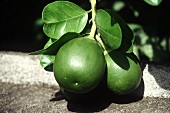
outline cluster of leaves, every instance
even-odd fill
[[[130,28],[134,31],[135,37],[134,45],[133,47],[133,51],[138,58],[140,59],[144,59],[145,58],[140,58],[142,57],[146,57],[145,59],[147,59],[150,61],[168,61],[170,56],[170,54],[167,53],[170,53],[170,48],[169,41],[170,43],[170,38],[166,37],[161,38],[157,36],[151,36],[147,33],[146,33],[144,29],[141,25],[135,24],[129,24]]]
[[[129,2],[122,0],[116,0],[113,5],[113,9],[120,12],[127,7],[131,10],[130,11],[134,14],[133,16],[135,20],[139,20],[136,22],[130,21],[130,23],[128,24],[133,31],[135,36],[134,45],[133,50],[136,55],[139,59],[151,61],[169,61],[170,55],[170,39],[168,34],[164,32],[168,32],[167,28],[167,20],[162,17],[162,18],[157,18],[158,14],[159,16],[159,12],[162,12],[164,16],[167,13],[163,10],[159,10],[165,5],[163,3],[162,6],[159,7],[151,7],[148,5],[154,6],[158,6],[161,4],[162,0],[143,0],[148,4],[140,4],[144,2],[137,3],[139,2],[136,2],[136,4],[132,4]],[[154,21],[149,21],[149,18],[147,23],[147,19],[143,21],[141,20],[145,19],[145,14],[143,13],[148,10],[150,10],[151,16],[149,17],[151,18],[155,18]],[[156,16],[155,14],[151,14],[157,12],[158,13]],[[144,8],[148,8],[147,9],[147,10],[143,10]],[[140,5],[142,7],[137,7]],[[151,10],[153,8],[153,11]],[[143,15],[143,17],[140,16]]]
[[[45,69],[48,70],[52,71],[52,66],[54,62],[55,56],[62,45],[63,45],[67,42],[75,38],[78,38],[86,35],[90,35],[88,33],[82,34],[82,32],[85,28],[88,23],[90,24],[90,20],[88,16],[89,12],[90,11],[86,11],[77,5],[71,2],[65,1],[55,1],[45,6],[42,13],[42,19],[44,23],[43,30],[45,34],[49,37],[49,41],[46,44],[42,50],[40,50],[30,53],[33,55],[41,54],[40,61],[41,66]],[[112,10],[107,10],[99,9],[96,14],[95,17],[95,23],[97,27],[97,35],[100,36],[101,40],[102,40],[107,51],[115,50],[116,49],[123,52],[128,53],[134,52],[133,51],[133,49],[132,44],[134,40],[133,32],[123,19],[114,11]]]

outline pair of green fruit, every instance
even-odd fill
[[[104,53],[101,47],[96,41],[89,38],[83,37],[79,37],[81,38],[77,38],[73,39],[62,46],[58,52],[55,58],[55,61],[53,66],[54,74],[56,80],[60,86],[62,92],[66,97],[67,98],[71,100],[82,99],[82,100],[86,97],[93,97],[97,94],[108,89],[116,94],[120,94],[121,95],[126,94],[132,91],[137,88],[139,84],[141,79],[142,73],[140,66],[135,56],[132,54],[121,53],[116,51],[109,52],[108,54],[104,55]]]

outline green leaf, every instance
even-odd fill
[[[113,10],[106,10],[108,14],[109,13],[111,16],[111,17],[115,19],[115,21],[117,21],[120,26],[122,33],[122,40],[121,45],[118,49],[121,51],[128,53],[129,53],[133,52],[133,48],[134,36],[133,32],[127,24],[119,14],[118,14]]]
[[[50,38],[46,44],[45,43],[44,49],[48,48],[49,46],[53,44],[53,42],[57,40],[54,40],[51,38]]]
[[[55,59],[55,55],[41,55],[40,58],[40,64],[45,70],[49,71],[53,71],[53,64]]]
[[[161,4],[160,3],[163,1],[161,0],[143,0],[148,4],[153,6],[157,6]]]
[[[112,50],[119,48],[121,44],[122,39],[122,35],[120,26],[119,25],[115,20],[116,19],[112,18],[111,17],[106,11],[99,9],[101,10],[98,10],[96,15],[96,19],[95,19],[98,31],[100,33],[103,40],[108,47]]]
[[[79,33],[85,28],[88,18],[88,13],[83,9],[77,5],[71,2],[65,1],[56,1],[47,5],[43,10],[42,15],[42,19],[44,22],[45,23],[43,28],[44,32],[47,36],[51,38],[58,39],[64,34],[68,32],[74,32]]]
[[[46,47],[48,48],[45,48],[41,50],[40,50],[30,53],[30,55],[44,54],[45,55],[56,55],[58,51],[61,47],[63,45],[67,42],[75,38],[81,37],[80,34],[76,33],[67,33],[63,35],[60,39],[53,42],[49,41],[47,42]]]
[[[47,71],[53,71],[53,64],[55,59],[55,55],[41,55],[40,58],[40,65]],[[55,40],[54,40],[50,38],[49,40],[44,47],[44,49],[48,48],[51,44],[52,45]]]

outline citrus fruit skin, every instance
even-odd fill
[[[139,63],[137,59],[133,54],[129,54],[117,52],[112,52],[110,53],[105,55],[106,60],[107,64],[107,86],[109,89],[110,90],[116,94],[121,95],[127,94],[131,92],[136,89],[139,85],[141,80],[142,75],[142,71]]]
[[[103,76],[105,69],[106,63],[102,48],[99,45],[96,41],[88,38],[82,37],[78,38],[76,38],[68,42],[61,47],[58,52],[55,58],[53,69],[54,71],[54,75],[56,80],[61,87],[69,91],[77,93],[85,93],[90,91],[97,87],[97,86],[100,82]]]

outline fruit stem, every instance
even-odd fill
[[[96,40],[99,42],[103,49],[104,53],[105,56],[108,52],[106,49],[104,44],[99,35],[96,35]]]
[[[94,39],[94,38],[96,31],[96,25],[95,21],[96,11],[96,0],[90,0],[92,11],[92,27],[91,28],[90,37]]]

